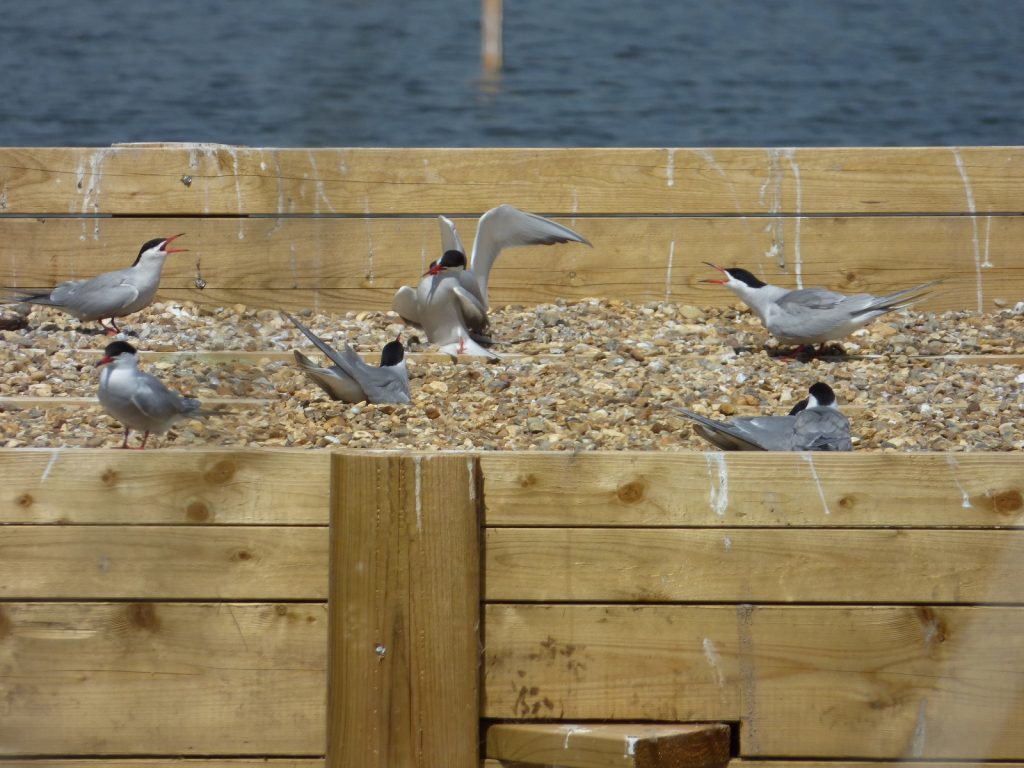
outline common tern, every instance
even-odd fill
[[[186,398],[167,388],[156,376],[138,370],[137,349],[125,341],[114,341],[105,348],[103,358],[96,364],[102,367],[99,383],[98,398],[103,409],[125,427],[125,436],[121,448],[128,448],[128,437],[131,429],[145,431],[140,449],[144,448],[150,434],[163,434],[178,420],[203,417],[226,412],[203,410],[198,399]]]
[[[90,279],[63,282],[51,290],[19,293],[4,298],[2,303],[27,303],[54,307],[84,321],[97,321],[108,336],[121,332],[113,318],[129,315],[145,308],[152,302],[159,286],[163,266],[167,255],[188,250],[169,246],[184,233],[173,236],[149,240],[142,247],[132,266],[98,275]],[[107,327],[102,321],[109,317],[112,328]]]
[[[743,268],[723,268],[705,261],[705,263],[723,274],[724,278],[700,280],[704,283],[724,285],[741,299],[760,319],[765,328],[782,343],[803,346],[819,344],[842,338],[884,314],[911,306],[927,296],[927,289],[941,281],[935,280],[882,296],[867,294],[844,294],[821,288],[789,289],[765,283]]]
[[[503,204],[488,211],[480,218],[470,258],[467,264],[466,253],[453,221],[445,216],[438,216],[444,255],[425,272],[417,287],[403,286],[395,294],[392,307],[407,323],[423,328],[429,341],[451,354],[464,353],[497,357],[480,346],[491,342],[487,335],[489,302],[488,285],[491,268],[502,250],[511,247],[576,242],[590,245],[589,241],[571,229],[545,218]]]
[[[722,450],[803,451],[851,451],[852,445],[849,422],[838,409],[834,392],[826,383],[818,382],[810,387],[808,397],[800,402],[785,416],[736,417],[726,422],[715,421],[680,407],[671,407],[695,422],[694,431]]]
[[[282,313],[335,364],[328,368],[319,366],[298,351],[294,351],[296,361],[306,374],[333,399],[351,403],[361,402],[406,404],[411,402],[408,371],[406,365],[404,348],[399,338],[387,343],[382,349],[380,367],[370,366],[346,343],[340,352],[322,340],[307,327],[288,313]]]

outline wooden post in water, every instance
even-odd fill
[[[482,0],[482,41],[482,59],[483,69],[486,74],[496,74],[502,69],[502,7],[503,0]]]

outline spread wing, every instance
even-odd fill
[[[484,306],[488,304],[488,286],[489,274],[493,264],[503,248],[530,245],[547,245],[572,241],[590,245],[589,241],[569,228],[540,216],[524,212],[510,205],[504,204],[490,210],[480,218],[474,243],[470,266],[479,283]]]
[[[451,250],[456,250],[465,254],[465,250],[455,225],[453,221],[442,215],[438,217],[442,243],[442,253]]]
[[[452,287],[452,293],[458,303],[466,327],[470,330],[481,330],[487,327],[487,312],[485,307],[477,296],[461,284],[457,284]]]
[[[393,299],[392,308],[404,321],[410,324],[420,326],[420,313],[421,311],[416,290],[409,286],[403,286],[398,289]]]

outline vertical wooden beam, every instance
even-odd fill
[[[482,0],[481,17],[481,48],[483,69],[486,74],[494,74],[500,71],[503,63],[502,40],[502,19],[503,13],[502,0]]]
[[[475,768],[479,765],[480,533],[476,485],[479,474],[476,459],[463,455],[336,454],[332,458],[332,497],[328,725],[327,768],[385,768],[392,766],[423,768]]]

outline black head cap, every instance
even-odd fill
[[[113,359],[120,355],[125,353],[132,354],[137,354],[137,349],[129,343],[125,341],[115,341],[109,344],[108,344],[104,351],[105,357]]]
[[[764,287],[767,284],[760,280],[747,270],[740,268],[729,268],[724,270],[732,277],[744,283],[748,286],[754,288]]]
[[[148,241],[142,246],[136,259],[133,266],[139,263],[144,252],[159,246],[164,242],[164,238],[157,238]]]
[[[836,401],[835,395],[830,386],[822,382],[818,382],[809,387],[809,393],[817,402],[818,406],[826,407],[834,405]]]
[[[467,263],[465,254],[458,250],[448,250],[443,254],[441,258],[437,263],[441,268],[465,268]]]
[[[395,340],[388,343],[382,349],[380,365],[381,367],[397,365],[403,361],[405,352],[402,342],[397,337]]]

